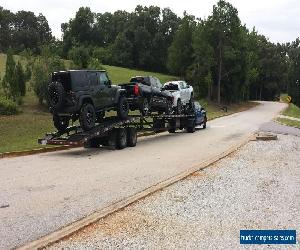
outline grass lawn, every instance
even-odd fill
[[[288,126],[296,127],[300,128],[300,122],[298,121],[291,120],[289,119],[281,118],[277,118],[277,120],[278,122]]]
[[[216,104],[211,102],[207,103],[204,102],[200,100],[200,104],[202,103],[206,103],[203,105],[207,112],[208,120],[212,120],[216,118],[228,115],[232,115],[231,114],[244,111],[256,106],[259,105],[258,103],[254,102],[244,102],[236,104],[232,104],[227,106],[227,112],[224,111],[220,109],[220,107]]]
[[[125,83],[129,82],[130,78],[134,76],[139,76],[148,75],[155,76],[160,79],[161,83],[164,83],[171,80],[175,80],[179,78],[174,76],[166,75],[159,73],[150,72],[131,69],[113,66],[104,65],[105,70],[107,70],[109,76],[112,81],[113,84]]]
[[[290,105],[289,103],[289,107],[281,114],[284,115],[292,117],[299,118],[300,118],[300,108],[294,104],[292,102]]]

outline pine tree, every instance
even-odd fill
[[[11,50],[8,50],[7,56],[6,67],[6,72],[3,81],[3,87],[6,88],[7,92],[7,96],[15,101],[18,96],[20,95],[20,91],[19,86],[17,81],[15,72],[16,66],[15,62],[13,58],[13,55]]]
[[[18,85],[19,92],[21,96],[25,96],[26,92],[26,82],[25,75],[23,69],[23,68],[20,62],[18,62],[15,69],[15,73],[16,81]]]

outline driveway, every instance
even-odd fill
[[[79,148],[66,151],[55,152],[0,160],[0,208],[0,222],[0,249],[12,248],[18,246],[47,234],[115,202],[132,195],[184,171],[227,150],[231,147],[240,143],[263,124],[269,121],[286,107],[286,103],[262,102],[261,104],[247,111],[210,121],[206,130],[200,130],[193,134],[181,133],[172,134],[164,133],[139,140],[137,148],[127,148],[121,151],[113,151],[105,149],[87,149]]]

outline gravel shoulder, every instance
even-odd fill
[[[278,141],[252,141],[235,153],[207,168],[194,174],[186,179],[175,184],[124,209],[105,218],[93,225],[67,239],[52,246],[50,249],[190,249],[299,249],[300,213],[300,137],[288,135],[278,135]],[[297,229],[298,245],[288,246],[240,246],[239,241],[239,229]]]

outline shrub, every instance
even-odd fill
[[[18,113],[18,108],[16,103],[9,99],[8,99],[1,97],[0,98],[0,115],[13,115]]]

